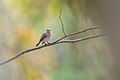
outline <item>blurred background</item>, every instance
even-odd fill
[[[65,29],[65,31],[67,34],[85,29],[92,27],[98,27],[98,25],[94,22],[93,18],[99,17],[93,6],[88,3],[91,3],[86,0],[0,0],[0,62],[10,58],[11,57],[24,50],[35,47],[41,35],[47,28],[51,28],[53,34],[53,38],[49,41],[52,42],[64,35],[63,34],[61,30],[61,26],[60,22],[59,17],[60,8],[62,7],[62,18]],[[107,40],[106,37],[102,37],[93,39],[81,42],[72,44],[62,44],[49,47],[28,53],[18,58],[13,61],[6,64],[2,66],[0,66],[0,80],[111,80],[110,77],[109,70],[112,64],[111,52],[108,46]],[[103,33],[105,31],[101,30],[94,30],[75,36],[70,37],[67,39],[72,39],[81,38],[87,36]]]

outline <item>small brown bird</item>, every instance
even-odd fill
[[[43,33],[39,41],[36,46],[37,47],[40,43],[44,44],[45,42],[49,43],[48,42],[51,38],[52,37],[52,33],[50,29],[51,28],[47,29],[45,33]]]

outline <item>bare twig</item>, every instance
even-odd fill
[[[62,8],[60,9],[59,18],[61,23],[62,29],[64,36],[66,36],[66,33],[65,32],[63,23],[61,17]]]
[[[1,63],[0,64],[1,65],[5,64],[17,58],[22,55],[31,51],[32,51],[43,48],[44,47],[48,47],[45,45],[42,46],[33,48],[26,50],[25,50],[21,52],[9,59]]]
[[[60,43],[74,43],[86,40],[95,38],[106,35],[104,34],[98,34],[100,35],[91,36],[78,39],[72,40],[62,40],[57,43],[57,44]]]
[[[67,37],[75,35],[88,31],[98,29],[103,27],[93,27],[95,28],[90,28],[86,29],[76,32],[72,33],[62,37],[54,42],[55,43]]]
[[[61,20],[62,29],[64,36],[55,41],[51,43],[46,45],[42,45],[38,47],[33,48],[26,50],[23,51],[19,53],[11,58],[10,58],[7,60],[0,63],[0,65],[3,65],[9,62],[10,62],[15,59],[21,56],[26,53],[40,49],[51,46],[58,44],[65,43],[74,43],[86,40],[99,37],[104,35],[104,34],[92,36],[82,38],[78,39],[68,40],[62,40],[65,39],[67,37],[75,35],[88,31],[96,29],[101,28],[101,27],[90,28],[80,31],[68,34],[65,33],[64,26],[61,18],[61,14],[62,8],[61,8],[59,16],[60,22]]]
[[[88,31],[98,29],[103,27],[92,27],[94,28],[90,28],[80,31],[76,32],[66,35],[67,37],[70,36],[82,33]]]
[[[90,39],[96,38],[102,36],[106,35],[105,34],[101,34],[99,35],[91,36],[79,39],[71,40],[60,40],[56,42],[56,41],[52,43],[45,45],[44,45],[37,47],[26,50],[25,50],[21,52],[9,59],[1,63],[0,64],[1,65],[3,65],[17,58],[26,53],[40,49],[45,48],[43,47],[48,47],[54,45],[64,43],[74,43],[87,40]],[[64,39],[64,38],[63,37],[63,39]]]

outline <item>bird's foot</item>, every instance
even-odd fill
[[[46,46],[49,45],[45,43],[44,45]]]

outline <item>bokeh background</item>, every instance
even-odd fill
[[[59,12],[61,7],[63,8],[62,11],[62,18],[66,33],[68,34],[72,32],[79,31],[87,28],[94,27],[98,27],[98,25],[93,22],[94,17],[99,17],[92,6],[85,0],[0,0],[0,62],[10,58],[11,57],[24,50],[35,47],[36,43],[38,42],[41,35],[47,28],[51,28],[53,34],[53,38],[49,41],[52,42],[59,38],[63,35],[59,18]],[[28,53],[18,58],[11,62],[2,66],[0,66],[0,80],[110,80],[109,69],[112,63],[112,60],[110,51],[107,43],[107,39],[105,37],[102,37],[93,39],[81,42],[72,44],[62,44],[49,47],[39,50]],[[73,36],[67,39],[75,39],[79,37],[80,38],[91,35],[103,33],[105,31],[101,30],[94,30],[75,36]]]

